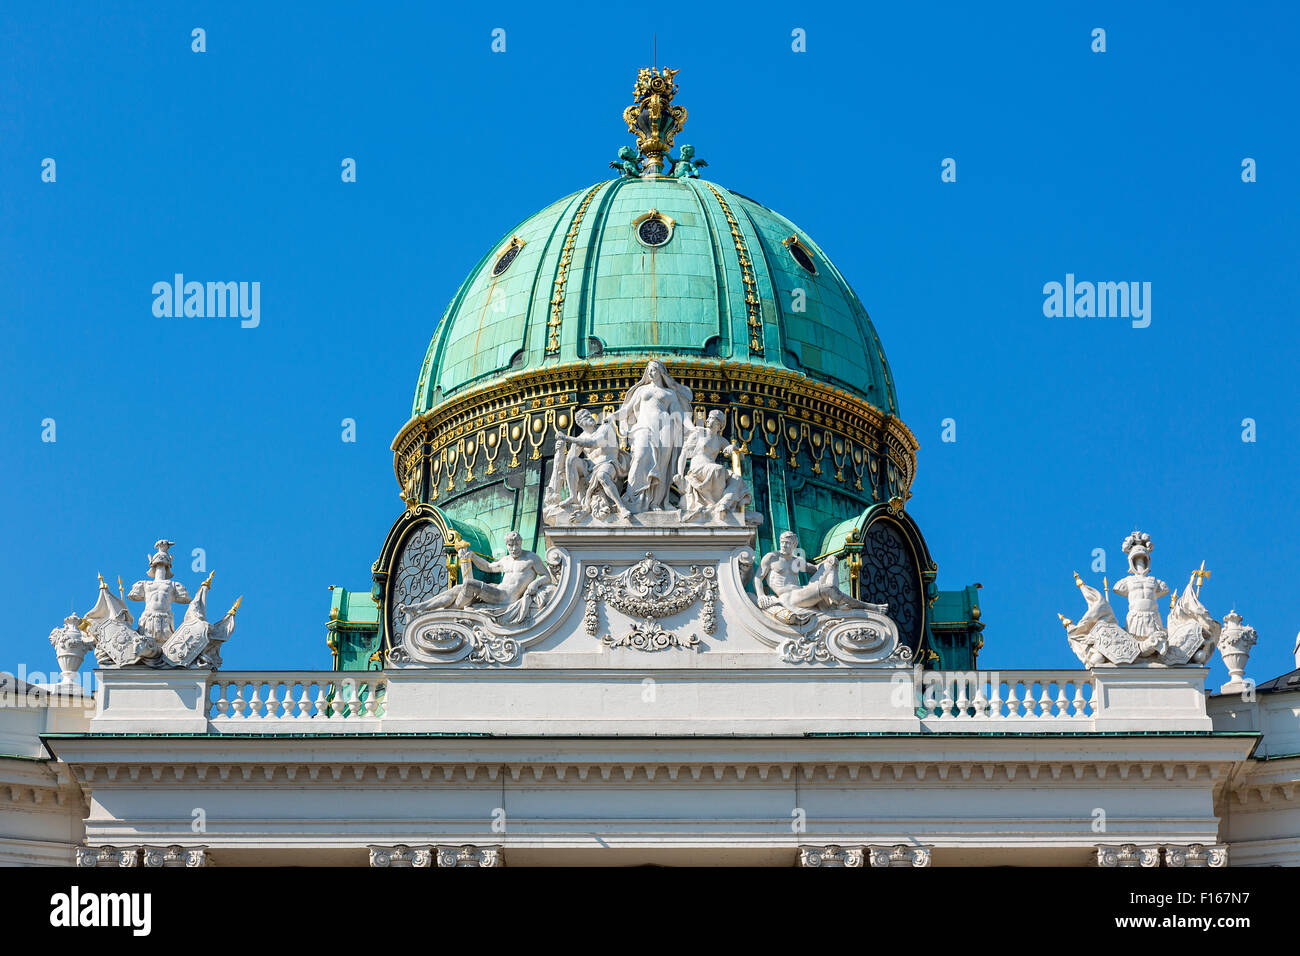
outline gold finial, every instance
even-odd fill
[[[236,615],[242,602],[242,595],[240,595],[229,610],[226,616],[230,616],[232,617]]]
[[[637,148],[645,160],[643,178],[661,177],[664,166],[664,158],[673,146],[675,135],[681,131],[687,119],[687,110],[679,105],[672,105],[672,100],[678,91],[675,76],[680,70],[644,68],[639,70],[633,94],[636,102],[625,108],[623,116],[629,131],[637,137]]]
[[[1192,575],[1196,580],[1196,594],[1199,598],[1199,592],[1204,581],[1211,576],[1211,571],[1205,569],[1205,561],[1202,560],[1200,568],[1194,571]]]
[[[117,579],[119,588],[119,594],[122,600],[125,601],[124,589],[123,582],[121,575],[119,574]]]
[[[1073,574],[1075,582],[1077,587],[1083,587],[1084,583],[1077,571],[1076,570]]]
[[[215,574],[215,569],[209,573],[207,578],[201,583],[200,587],[210,587]]]
[[[101,590],[106,590],[108,587],[101,573],[97,573]]]
[[[1067,618],[1058,611],[1058,618],[1061,620],[1063,627],[1067,630],[1074,626],[1074,622]]]
[[[1175,610],[1178,593],[1176,588],[1170,593],[1170,610],[1171,614]]]
[[[1103,584],[1106,598],[1108,602],[1109,595],[1108,582],[1106,577],[1104,575],[1103,580]]]

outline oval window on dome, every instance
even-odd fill
[[[792,257],[801,268],[812,275],[817,275],[817,268],[811,252],[797,237],[793,235],[783,242],[789,250]]]
[[[491,274],[494,278],[501,275],[511,264],[517,256],[524,243],[516,237],[512,237],[509,246],[499,255],[491,270]]]
[[[675,221],[652,208],[649,212],[637,218],[633,223],[636,238],[642,245],[652,248],[664,245],[671,239]]]

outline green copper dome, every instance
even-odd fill
[[[425,357],[413,403],[413,419],[453,397],[509,374],[564,363],[626,359],[649,356],[713,359],[787,369],[853,394],[888,415],[897,415],[896,394],[885,356],[869,317],[851,287],[811,237],[781,215],[748,198],[702,179],[624,177],[588,187],[549,205],[508,232],[474,267],[440,319]]]
[[[676,69],[642,68],[622,118],[637,144],[617,149],[619,178],[594,184],[547,206],[509,230],[474,266],[439,320],[422,365],[410,417],[392,442],[394,472],[405,509],[394,523],[372,568],[375,620],[349,617],[345,601],[331,620],[331,641],[341,661],[372,663],[401,639],[400,607],[441,591],[458,575],[456,555],[463,542],[481,555],[500,554],[511,531],[532,551],[544,552],[549,544],[545,502],[559,491],[557,443],[575,436],[580,411],[614,416],[652,358],[690,394],[688,417],[697,424],[721,413],[734,471],[750,491],[747,516],[756,520],[754,549],[760,556],[778,547],[784,532],[796,532],[808,558],[837,554],[842,585],[864,600],[888,605],[917,661],[931,661],[929,631],[937,570],[906,506],[916,470],[917,439],[898,416],[894,382],[873,325],[854,291],[813,239],[780,214],[698,176],[707,164],[689,144],[673,145],[687,122],[687,109],[674,101]],[[977,622],[951,616],[937,658],[944,667],[972,667]]]

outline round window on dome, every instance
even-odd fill
[[[491,275],[495,278],[505,272],[517,256],[524,243],[516,237],[512,237],[509,245],[498,257],[491,271]]]
[[[662,220],[656,219],[647,219],[639,227],[638,234],[644,244],[654,246],[662,245],[667,241],[669,234],[668,228]]]
[[[643,246],[654,248],[666,244],[671,238],[675,221],[652,208],[649,212],[637,218],[633,223],[635,237]]]
[[[797,237],[793,235],[783,242],[789,250],[792,257],[801,268],[812,275],[817,275],[817,268],[811,252],[802,243]]]

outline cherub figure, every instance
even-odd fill
[[[679,157],[675,159],[670,158],[671,165],[669,174],[674,178],[699,178],[699,168],[707,166],[707,161],[700,159],[694,159],[695,151],[694,146],[687,144],[682,144]]]
[[[623,175],[631,177],[639,177],[641,173],[640,159],[636,151],[628,146],[621,146],[618,151],[618,160],[609,164],[612,169],[619,170]]]

